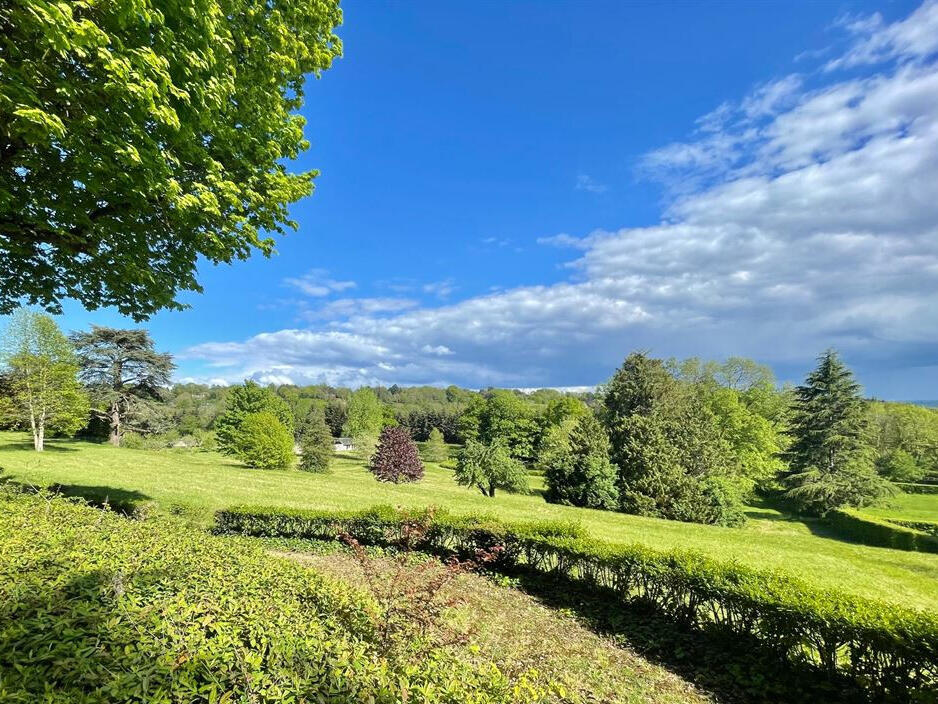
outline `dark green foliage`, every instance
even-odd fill
[[[470,439],[458,454],[454,478],[459,485],[478,488],[484,496],[494,497],[497,489],[518,493],[528,493],[527,477],[523,464],[511,456],[507,448],[502,443],[487,444]]]
[[[616,484],[617,470],[608,458],[609,444],[604,428],[592,414],[588,413],[577,420],[570,434],[567,451],[554,453],[545,468],[545,480],[547,484],[546,499],[550,502],[592,508],[613,510],[619,507],[619,498]]]
[[[232,388],[227,395],[225,412],[215,422],[214,428],[218,445],[220,451],[227,454],[237,454],[238,436],[244,418],[249,414],[266,412],[275,415],[280,422],[293,435],[294,420],[290,410],[284,401],[269,390],[260,386],[256,382],[248,380],[243,385]]]
[[[938,538],[912,526],[905,526],[891,520],[885,520],[844,509],[835,509],[828,512],[825,518],[828,524],[843,538],[866,545],[918,552],[938,553]]]
[[[170,354],[156,353],[153,341],[145,329],[124,330],[92,325],[91,331],[74,333],[71,338],[77,352],[80,366],[80,377],[91,393],[94,415],[109,426],[110,443],[118,446],[125,431],[149,431],[162,429],[163,408],[160,403],[175,367]]]
[[[136,521],[57,498],[20,495],[0,498],[0,699],[10,704],[100,704],[104,702],[184,702],[195,704],[314,702],[394,704],[404,701],[420,704],[466,702],[485,704],[516,702],[513,683],[493,666],[473,666],[436,648],[417,664],[384,651],[374,632],[375,607],[348,587],[242,541],[216,538],[164,518]],[[533,690],[525,701],[541,699]]]
[[[743,518],[739,488],[732,475],[731,452],[712,413],[694,389],[674,378],[661,360],[653,359],[641,353],[632,353],[607,385],[602,415],[610,438],[610,454],[618,469],[618,487],[622,510],[627,512],[684,521],[730,525],[740,523]]]
[[[900,482],[899,482],[895,486],[902,492],[910,494],[919,494],[938,495],[938,485],[934,484]]]
[[[295,460],[293,435],[274,414],[268,411],[245,414],[238,429],[235,441],[235,453],[238,458],[250,467],[261,469],[288,469],[293,466]]]
[[[295,228],[287,206],[311,193],[316,172],[289,173],[287,165],[308,147],[299,110],[303,103],[305,78],[327,69],[342,49],[334,30],[342,20],[337,1],[188,0],[180,2],[14,0],[0,4],[0,257],[4,269],[0,284],[0,313],[9,313],[24,298],[59,313],[62,299],[75,298],[89,309],[110,306],[140,321],[162,308],[181,309],[178,291],[201,291],[195,271],[200,259],[215,264],[248,258],[254,250],[270,256],[274,243],[270,235]]]
[[[312,407],[304,420],[299,441],[301,452],[299,464],[299,469],[311,472],[324,473],[329,472],[334,450],[334,443],[330,430],[326,424],[323,411],[317,407]]]
[[[689,551],[660,552],[637,545],[627,546],[608,544],[556,526],[499,523],[488,517],[452,516],[437,512],[422,544],[418,548],[441,555],[472,555],[478,549],[500,548],[495,567],[505,569],[526,568],[580,582],[590,587],[609,589],[625,601],[652,603],[685,629],[716,628],[728,637],[748,639],[774,651],[780,660],[788,659],[831,679],[833,685],[847,677],[870,693],[870,698],[898,702],[934,702],[934,691],[938,684],[938,616],[832,591],[814,589],[797,580],[772,572],[762,572],[730,562],[718,562]],[[362,542],[379,545],[396,545],[411,518],[386,506],[363,512],[328,512],[246,507],[218,512],[215,523],[219,532],[271,537],[334,539],[348,533]]]
[[[369,466],[370,470],[379,481],[397,483],[418,481],[423,478],[424,470],[417,447],[406,428],[398,427],[386,427],[381,433],[378,444]]]
[[[324,410],[325,419],[328,426],[333,437],[341,437],[343,428],[348,419],[347,408],[347,402],[339,399],[333,399],[328,402]]]
[[[847,506],[857,507],[870,504],[892,493],[889,484],[877,475],[872,466],[870,449],[865,441],[867,418],[859,387],[852,374],[832,349],[820,356],[818,366],[796,390],[789,431],[792,441],[786,453],[789,469],[784,479],[788,489],[786,496],[807,513],[822,515],[832,509]]]

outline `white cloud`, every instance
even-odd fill
[[[550,285],[518,287],[435,307],[371,308],[354,298],[331,309],[329,330],[280,330],[240,342],[199,345],[188,354],[238,375],[284,374],[293,379],[337,383],[448,383],[528,387],[594,383],[605,378],[631,348],[649,348],[660,355],[750,355],[786,368],[801,368],[829,344],[842,348],[850,359],[905,368],[909,388],[919,389],[924,367],[938,365],[938,64],[923,53],[930,44],[916,25],[931,26],[936,3],[927,3],[908,19],[893,25],[854,21],[855,42],[841,59],[844,66],[889,59],[864,76],[836,80],[833,73],[819,74],[827,83],[808,86],[801,76],[790,76],[758,86],[748,97],[723,105],[699,120],[694,138],[658,149],[643,160],[642,169],[675,189],[660,225],[541,238],[539,244],[579,248],[569,280]]]
[[[313,269],[300,277],[291,277],[284,279],[283,284],[297,289],[310,297],[324,297],[336,292],[341,292],[356,287],[356,283],[352,281],[340,281],[329,278],[327,270],[322,269]]]
[[[858,39],[844,55],[828,62],[824,69],[828,71],[880,63],[895,59],[903,61],[918,61],[938,51],[938,0],[928,0],[904,20],[885,26],[881,16],[877,13],[867,17],[848,17],[841,20],[840,24]]]
[[[590,176],[584,173],[580,173],[577,177],[575,188],[577,190],[585,191],[596,194],[602,194],[608,191],[608,187],[605,185],[598,182]]]

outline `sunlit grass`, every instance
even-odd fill
[[[49,441],[46,453],[34,453],[25,434],[0,433],[0,466],[17,481],[44,484],[61,483],[75,493],[124,499],[153,500],[161,510],[182,509],[207,526],[214,510],[238,504],[351,509],[382,503],[404,506],[438,505],[454,512],[487,512],[508,520],[555,518],[580,521],[593,535],[618,543],[640,542],[657,548],[683,548],[699,550],[718,559],[731,559],[760,568],[786,571],[814,584],[938,611],[938,556],[851,544],[827,537],[818,522],[790,520],[770,508],[752,507],[747,525],[741,528],[724,528],[683,523],[547,504],[538,493],[527,496],[499,493],[493,500],[482,496],[480,492],[456,485],[450,471],[437,465],[428,465],[425,480],[413,485],[385,485],[374,480],[361,460],[345,455],[337,458],[331,475],[314,475],[296,471],[264,471],[247,469],[234,460],[214,453],[182,450],[149,451],[125,449],[79,441]],[[910,497],[923,507],[938,497]]]

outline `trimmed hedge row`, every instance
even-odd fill
[[[903,492],[910,494],[925,494],[938,495],[938,484],[915,483],[903,482],[895,482],[896,486]]]
[[[826,517],[828,524],[846,539],[867,545],[917,552],[938,553],[938,538],[913,526],[895,521],[881,519],[853,511],[841,509],[829,512]]]
[[[787,659],[824,670],[834,679],[849,677],[876,695],[896,701],[935,702],[938,685],[938,616],[838,593],[810,588],[799,580],[778,573],[758,571],[735,563],[718,562],[692,552],[661,552],[638,545],[618,546],[591,539],[575,526],[556,523],[505,524],[486,517],[458,517],[436,512],[421,549],[439,554],[471,555],[478,549],[502,548],[497,566],[529,568],[546,573],[560,573],[569,578],[614,590],[622,599],[650,601],[690,627],[723,629],[727,634],[755,637]],[[254,507],[238,507],[216,513],[217,532],[264,537],[335,539],[344,532],[368,544],[393,545],[401,541],[403,524],[415,515],[383,506],[360,512],[304,511]]]
[[[547,700],[524,680],[510,681],[494,666],[474,667],[438,649],[416,664],[386,656],[376,635],[371,605],[351,589],[241,541],[221,540],[165,519],[136,521],[60,498],[22,495],[5,497],[0,490],[0,701],[16,704],[96,704],[114,702],[233,704],[238,703],[396,704],[400,702],[498,704]]]
[[[891,523],[908,528],[926,533],[927,533],[938,538],[938,522],[922,521],[913,521],[890,518],[885,520],[887,520]]]

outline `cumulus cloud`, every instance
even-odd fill
[[[295,380],[335,383],[449,383],[527,387],[596,383],[605,378],[631,348],[649,348],[658,354],[720,356],[744,354],[774,363],[780,370],[804,368],[816,353],[831,345],[841,348],[852,362],[896,369],[884,394],[910,395],[926,379],[938,381],[938,102],[938,64],[927,28],[938,22],[935,2],[928,2],[906,19],[890,25],[869,18],[848,23],[852,44],[829,68],[867,66],[866,75],[839,77],[835,70],[787,76],[761,84],[739,100],[721,105],[698,120],[691,138],[654,151],[642,158],[641,172],[666,184],[671,197],[659,225],[540,238],[540,244],[578,248],[568,280],[545,286],[523,286],[436,307],[385,308],[381,316],[362,303],[337,305],[322,329],[278,331],[237,342],[206,343],[187,353],[231,372],[226,378],[281,373]]]

